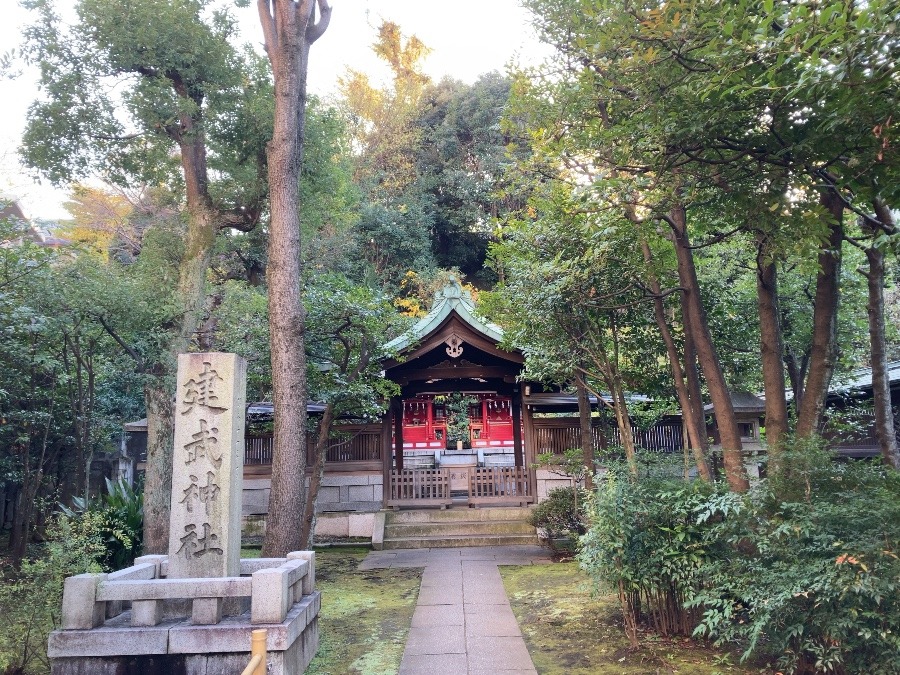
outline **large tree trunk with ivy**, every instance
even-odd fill
[[[813,313],[812,345],[810,354],[808,374],[804,389],[803,399],[799,407],[796,433],[799,438],[807,438],[817,433],[821,425],[827,395],[838,357],[837,332],[837,320],[843,236],[842,222],[844,206],[839,196],[833,190],[824,190],[820,197],[820,204],[825,208],[828,220],[829,236],[823,244],[818,257],[819,270],[817,274]]]
[[[734,492],[746,492],[749,488],[749,482],[742,458],[742,442],[731,399],[709,328],[707,318],[700,297],[700,286],[698,281],[687,229],[686,211],[683,206],[677,206],[670,211],[667,221],[671,226],[677,259],[678,274],[685,301],[690,328],[700,365],[709,390],[723,450],[726,479]]]
[[[181,312],[168,346],[166,360],[157,367],[158,374],[144,388],[148,430],[148,442],[144,494],[144,548],[147,553],[163,553],[168,552],[174,427],[173,387],[178,354],[188,351],[201,320],[205,297],[205,282],[217,230],[216,213],[209,195],[205,137],[199,121],[185,114],[181,119],[178,129],[170,132],[178,138],[185,185],[187,224],[183,255],[179,265],[178,296]]]
[[[868,288],[868,321],[869,327],[875,423],[875,434],[882,457],[886,465],[900,470],[900,455],[891,403],[887,361],[887,350],[885,334],[884,304],[885,254],[874,242],[865,250],[869,268],[866,273]],[[874,203],[875,213],[883,229],[892,233],[896,230],[890,210],[881,200],[876,199]],[[874,236],[879,231],[874,227],[867,227]]]
[[[327,28],[331,9],[324,0],[258,0],[258,8],[265,39],[265,46],[274,74],[275,102],[273,136],[267,147],[270,211],[267,277],[274,413],[274,434],[271,489],[263,556],[279,557],[299,548],[303,542],[297,522],[305,522],[306,424],[306,393],[305,316],[301,294],[301,248],[299,214],[299,182],[303,156],[308,58],[311,45]],[[318,5],[320,19],[315,22],[315,10]]]
[[[148,554],[164,554],[168,552],[170,503],[171,499],[171,470],[173,458],[174,428],[174,409],[171,384],[161,377],[153,377],[144,386],[144,397],[147,416],[147,435],[146,468],[144,488],[144,531],[143,538],[144,552]],[[169,472],[165,472],[165,467],[169,467]]]
[[[778,287],[777,264],[767,238],[759,234],[757,242],[756,274],[762,369],[765,396],[766,436],[770,470],[777,470],[778,456],[789,429],[787,406],[785,391],[784,352],[777,292]]]

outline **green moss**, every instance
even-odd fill
[[[322,594],[322,606],[320,614],[320,649],[306,672],[311,675],[334,675],[343,674],[376,675],[398,672],[402,655],[418,595],[421,573],[420,569],[358,571],[357,567],[369,550],[362,548],[331,548],[317,551],[317,585]]]
[[[687,675],[744,674],[760,672],[752,668],[735,665],[738,657],[690,639],[664,639],[648,634],[641,635],[641,648],[631,651],[622,627],[622,618],[615,595],[593,595],[588,577],[573,562],[556,564],[500,568],[506,590],[537,671],[543,675],[617,675],[672,674]]]

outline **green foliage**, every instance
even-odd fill
[[[711,582],[690,601],[705,612],[696,632],[723,642],[736,639],[746,643],[746,655],[755,651],[777,655],[779,668],[786,672],[869,673],[883,675],[900,673],[900,557],[900,475],[865,463],[834,464],[823,454],[806,449],[788,456],[785,470],[777,483],[763,485],[730,514],[714,503],[708,511],[712,524],[708,536],[742,551],[742,555],[717,558],[708,569]]]
[[[533,526],[544,530],[548,544],[551,548],[556,549],[556,540],[563,537],[577,537],[586,533],[586,516],[584,508],[586,493],[581,488],[573,487],[562,487],[551,490],[546,498],[532,509],[529,516],[529,521]]]
[[[704,526],[697,523],[696,512],[711,499],[723,494],[718,488],[702,481],[681,483],[646,475],[636,482],[620,468],[613,465],[604,477],[597,477],[598,486],[586,505],[591,526],[581,541],[580,563],[595,581],[621,593],[635,615],[644,610],[646,619],[659,633],[690,635],[695,628],[698,612],[684,608],[685,596],[704,584],[705,568],[712,554],[704,537]]]
[[[464,447],[470,447],[470,408],[478,402],[475,397],[465,395],[460,392],[453,392],[439,399],[444,403],[446,415],[447,442],[449,447],[455,447],[458,441],[462,441]]]
[[[634,483],[617,470],[609,473],[589,500],[590,529],[582,539],[581,563],[596,581],[622,591],[634,611],[643,611],[645,619],[659,632],[705,635],[722,644],[736,642],[743,646],[744,658],[767,657],[776,661],[778,669],[786,673],[875,673],[887,675],[900,672],[896,655],[900,646],[900,476],[877,465],[836,463],[827,455],[805,445],[787,454],[777,481],[762,481],[747,495],[740,496],[698,481],[646,478]]]
[[[60,506],[70,523],[83,528],[89,526],[97,529],[104,548],[102,555],[96,558],[98,562],[105,570],[114,571],[131,565],[136,557],[141,554],[143,533],[143,487],[134,488],[121,479],[114,482],[106,478],[106,493],[88,502],[82,497],[73,497],[73,507]],[[83,524],[79,521],[87,519],[87,523]]]
[[[58,626],[64,578],[81,573],[102,571],[99,561],[107,553],[104,541],[105,519],[101,513],[87,513],[82,517],[71,519],[63,515],[53,521],[46,531],[47,540],[33,559],[25,560],[17,573],[8,572],[0,585],[0,672],[20,674],[50,672],[46,653],[49,632]]]
[[[408,323],[395,312],[387,300],[367,287],[353,284],[340,274],[316,274],[310,276],[304,290],[307,315],[306,347],[308,364],[307,377],[310,400],[335,403],[335,414],[360,419],[378,418],[383,410],[383,401],[393,395],[396,386],[384,378],[380,360],[387,355],[382,346],[403,330]],[[271,396],[271,380],[269,350],[268,306],[265,289],[234,280],[225,283],[222,301],[217,312],[217,348],[240,354],[248,359],[248,385],[251,398],[266,400]]]

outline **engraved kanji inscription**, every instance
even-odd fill
[[[211,533],[211,527],[209,523],[202,523],[203,537],[198,535],[195,524],[189,524],[184,527],[185,535],[179,539],[181,542],[181,546],[175,554],[180,556],[183,552],[185,559],[199,558],[208,554],[223,555],[224,553],[223,549],[218,546],[219,539],[218,535]]]
[[[192,483],[187,487],[183,491],[184,496],[180,503],[185,504],[188,513],[193,513],[193,504],[196,501],[204,505],[205,513],[209,516],[209,504],[217,499],[220,492],[219,486],[214,482],[215,474],[213,471],[207,471],[206,476],[206,485],[200,485],[197,475],[188,475]]]
[[[229,408],[218,405],[219,401],[216,391],[217,384],[223,381],[214,368],[212,370],[210,362],[204,362],[202,372],[188,380],[184,385],[185,393],[182,401],[185,405],[182,415],[192,412],[195,407],[201,407],[216,414],[225,411]]]
[[[187,457],[184,463],[191,464],[201,458],[206,458],[215,468],[219,468],[222,462],[221,453],[216,451],[218,442],[217,438],[218,428],[214,427],[208,427],[207,420],[199,419],[200,429],[201,430],[191,436],[194,440],[184,445]]]

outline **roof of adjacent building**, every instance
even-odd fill
[[[503,331],[500,327],[477,316],[474,302],[469,292],[463,289],[456,278],[451,277],[449,283],[435,294],[435,300],[429,313],[405,332],[387,344],[386,348],[391,351],[401,352],[437,329],[454,312],[461,320],[475,331],[499,343],[503,337]]]
[[[873,386],[872,379],[872,367],[866,367],[857,369],[851,372],[848,377],[832,387],[828,394],[831,396],[840,396],[858,394],[863,394],[871,391]],[[900,361],[895,361],[887,363],[887,371],[888,381],[891,388],[900,388]]]
[[[765,412],[765,401],[752,393],[745,391],[729,391],[730,396],[733,408],[736,413],[759,413],[761,414]],[[708,413],[714,411],[714,405],[711,403],[704,406],[704,411]]]

